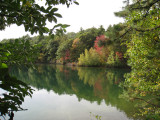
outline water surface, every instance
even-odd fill
[[[17,112],[16,111],[14,119],[17,120],[97,120],[96,115],[101,116],[101,120],[127,120],[134,119],[133,114],[135,112],[134,103],[129,102],[119,97],[123,90],[119,86],[120,82],[124,81],[123,74],[130,70],[122,69],[114,69],[98,68],[76,67],[72,67],[49,65],[38,65],[37,70],[33,69],[27,69],[23,68],[19,69],[15,67],[12,71],[11,74],[17,77],[17,78],[30,85],[35,89],[32,98],[28,97],[25,98],[25,101],[22,106],[24,108],[29,110]]]

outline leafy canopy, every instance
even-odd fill
[[[54,30],[58,27],[62,28],[60,30],[57,29],[57,31],[61,32],[66,30],[64,29],[70,25],[62,24],[58,24],[54,26],[53,27],[52,29],[48,29],[46,26],[46,23],[47,21],[57,23],[57,17],[61,18],[62,17],[61,14],[57,13],[58,9],[59,8],[54,7],[55,5],[64,4],[62,5],[66,5],[69,7],[72,3],[79,4],[75,1],[71,0],[45,0],[45,6],[39,5],[37,0],[1,0],[0,9],[0,30],[3,30],[8,26],[12,24],[17,24],[18,26],[23,25],[25,29],[25,31],[28,31],[32,33],[30,34],[37,33],[41,34],[46,33],[52,34]]]
[[[22,39],[11,40],[7,43],[0,44],[0,88],[3,90],[0,96],[0,116],[3,116],[10,112],[15,111],[23,110],[24,109],[20,106],[24,100],[24,97],[28,95],[31,96],[33,90],[31,87],[19,80],[9,74],[9,68],[14,65],[31,65],[38,55],[38,50],[39,50],[38,46],[31,46],[27,36]],[[13,116],[11,117],[10,115],[11,119]]]
[[[36,33],[40,33],[38,34],[43,35],[43,33],[47,33],[52,34],[56,28],[56,33],[60,33],[65,32],[65,28],[69,26],[70,25],[62,24],[57,24],[57,17],[61,18],[62,17],[58,12],[57,14],[58,8],[53,7],[56,5],[63,4],[63,5],[67,5],[69,7],[72,3],[79,4],[75,1],[71,0],[45,0],[45,5],[43,6],[38,4],[38,1],[34,0],[0,0],[0,30],[4,30],[7,26],[14,24],[19,25],[17,26],[23,25],[25,29],[25,31],[29,31],[31,34]],[[9,42],[11,43],[6,43],[0,44],[0,88],[8,92],[2,94],[0,97],[0,116],[3,116],[12,111],[17,111],[20,109],[22,110],[24,109],[20,106],[24,100],[24,97],[32,94],[32,89],[26,84],[9,75],[9,70],[8,68],[13,65],[18,65],[27,64],[27,63],[31,64],[35,59],[37,55],[37,47],[31,45],[29,41],[24,38],[23,40],[17,40]],[[53,26],[52,30],[46,27],[46,23],[47,21],[56,23],[57,25]],[[12,112],[10,118],[11,119],[13,119],[13,112]]]
[[[130,12],[126,17],[126,23],[128,28],[129,29],[125,32],[130,34],[131,38],[131,39],[126,42],[127,48],[128,48],[127,53],[129,57],[129,59],[128,64],[131,66],[132,70],[127,76],[126,74],[126,80],[123,86],[124,86],[125,89],[124,96],[127,97],[132,100],[140,100],[140,103],[138,104],[140,112],[138,115],[146,117],[146,119],[156,119],[154,120],[160,119],[160,85],[160,51],[160,35],[159,37],[160,31],[160,1],[158,0],[134,0],[132,4],[128,5],[129,6],[125,8],[131,11]]]

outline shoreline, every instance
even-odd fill
[[[123,69],[131,69],[131,67],[127,65],[125,66],[106,66],[108,65],[100,66],[86,66],[80,65],[82,66],[78,65],[78,63],[73,62],[75,63],[64,63],[66,64],[62,63],[53,63],[49,62],[51,63],[39,62],[34,63],[37,64],[48,64],[61,65],[66,66],[79,67],[93,67],[106,68],[110,68]]]

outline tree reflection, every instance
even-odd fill
[[[125,79],[123,77],[124,73],[129,72],[128,70],[116,69],[97,68],[77,67],[58,66],[52,65],[37,65],[37,70],[32,69],[28,69],[22,68],[18,69],[17,67],[13,68],[11,74],[14,75],[24,82],[38,89],[45,89],[49,91],[52,90],[59,95],[64,94],[72,95],[76,95],[79,101],[83,99],[87,100],[91,102],[95,102],[96,101],[99,105],[103,101],[105,101],[106,105],[110,105],[115,107],[121,111],[124,111],[128,117],[129,118],[134,118],[132,113],[136,112],[134,105],[136,103],[132,103],[119,97],[123,90],[119,87],[119,83]]]

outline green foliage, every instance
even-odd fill
[[[66,51],[70,49],[72,45],[73,40],[71,39],[69,40],[65,40],[67,41],[62,42],[58,48],[57,53],[56,51],[57,59],[59,59],[65,57],[66,53]]]
[[[2,94],[2,98],[0,98],[0,110],[1,116],[5,115],[11,111],[17,111],[22,108],[20,106],[24,100],[25,95],[30,95],[31,97],[32,90],[29,86],[22,82],[12,77],[8,74],[8,70],[11,66],[16,65],[31,65],[34,60],[37,59],[38,51],[38,46],[34,44],[36,43],[32,41],[32,46],[29,41],[31,39],[27,36],[26,36],[21,39],[19,39],[11,40],[4,43],[0,44],[0,88],[7,91],[7,93],[6,94]],[[23,25],[25,29],[25,31],[29,31],[32,34],[38,32],[41,36],[45,33],[49,33],[53,37],[52,33],[57,33],[55,34],[62,35],[64,31],[65,32],[67,31],[64,29],[70,25],[64,24],[57,24],[51,29],[50,29],[46,27],[46,23],[47,21],[57,23],[57,17],[59,18],[63,17],[58,13],[57,12],[58,8],[53,7],[56,5],[62,4],[67,6],[68,7],[73,3],[77,4],[78,6],[78,2],[70,0],[59,0],[61,1],[55,0],[46,0],[44,6],[37,4],[37,1],[33,0],[2,0],[0,6],[0,30],[4,30],[6,26],[8,26],[14,24],[19,25],[17,26]],[[55,46],[55,48],[51,50],[51,54],[55,51],[57,46]],[[10,116],[10,119],[13,119],[13,116]],[[41,37],[39,37],[39,40],[41,40]]]
[[[85,49],[85,53],[83,54],[84,53],[80,54],[80,58],[78,60],[78,65],[83,66],[103,66],[105,64],[101,59],[100,53],[99,55],[96,50],[92,48],[88,51],[89,50]]]
[[[115,64],[114,53],[115,52],[111,51],[109,57],[108,55],[107,63],[108,65],[112,65],[113,66]]]
[[[56,53],[58,49],[59,45],[58,41],[52,41],[50,44],[49,49],[48,47],[48,52],[49,56],[47,60],[48,61],[52,61],[55,57],[56,59]]]
[[[128,39],[126,40],[131,39],[127,36],[126,36],[122,38],[121,39],[121,35],[124,33],[125,29],[125,26],[127,26],[123,23],[124,24],[120,23],[112,26],[110,25],[107,29],[106,33],[105,34],[109,39],[106,43],[106,45],[110,47],[110,49],[114,51],[118,51],[124,53],[125,53],[127,48],[126,49],[126,45],[122,44],[122,41],[126,41],[124,40]]]
[[[67,31],[64,29],[70,25],[62,24],[58,24],[52,27],[54,28],[51,29],[47,28],[46,25],[46,21],[57,23],[57,17],[59,18],[63,17],[58,13],[57,14],[58,8],[55,7],[55,5],[61,4],[66,5],[69,7],[72,3],[79,4],[75,1],[69,0],[59,0],[61,1],[55,0],[46,0],[44,6],[39,5],[35,0],[4,0],[6,1],[1,1],[0,10],[1,11],[0,16],[1,16],[0,19],[1,23],[0,24],[0,30],[6,29],[4,28],[7,26],[13,24],[17,24],[18,26],[23,25],[24,25],[25,31],[29,31],[31,34],[36,33],[38,32],[41,36],[43,33],[47,33],[51,34],[55,31],[61,33]],[[57,29],[58,28],[60,29]]]
[[[60,50],[63,46],[63,44],[67,44],[65,45],[69,44],[64,42],[67,41],[69,41],[75,39],[75,38],[77,34],[73,32],[71,33],[69,33],[61,35],[62,36],[55,35],[53,39],[51,36],[40,36],[32,37],[30,41],[33,45],[36,44],[40,45],[40,54],[38,58],[37,62],[44,63],[55,63],[56,61],[57,53],[56,55],[58,48],[59,50],[60,51]],[[58,56],[59,55],[61,54],[61,57],[65,57],[65,49],[64,51],[64,55],[61,50],[61,52],[59,52]],[[69,51],[72,48],[68,46]],[[68,43],[71,44],[73,43]],[[59,56],[58,59],[60,58]]]
[[[127,54],[129,57],[128,63],[131,67],[132,69],[131,73],[126,75],[126,80],[123,86],[125,89],[124,96],[128,98],[129,97],[131,97],[131,100],[140,100],[140,103],[138,104],[140,113],[136,113],[138,114],[136,115],[143,116],[147,119],[152,119],[156,120],[160,119],[160,93],[159,95],[160,89],[160,56],[160,38],[159,33],[160,29],[159,24],[160,26],[160,22],[159,15],[160,17],[159,8],[160,8],[159,4],[160,2],[155,0],[149,0],[151,1],[146,0],[142,1],[135,0],[132,4],[128,6],[130,10],[129,14],[126,18],[126,22],[129,28],[128,30],[131,37],[131,39],[130,40],[126,42],[127,48],[128,46]]]
[[[30,97],[31,95],[33,90],[26,84],[9,75],[9,68],[14,65],[19,65],[32,66],[33,62],[37,59],[38,55],[38,49],[39,49],[37,45],[32,46],[29,41],[30,38],[27,36],[25,36],[20,39],[14,39],[16,40],[11,39],[2,43],[0,43],[0,88],[5,91],[0,95],[2,96],[0,99],[0,116],[3,116],[12,111],[16,111],[23,110],[20,105],[21,105],[24,100],[24,97],[29,95]]]
[[[109,49],[109,53],[107,61],[107,66],[110,67],[127,67],[127,56],[125,59],[124,54],[125,54],[127,49],[126,44],[122,44],[122,40],[123,42],[130,39],[129,35],[123,36],[125,35],[123,35],[126,30],[125,31],[126,27],[126,24],[124,23],[120,23],[112,26],[110,25],[107,30],[105,34],[108,38],[108,39],[105,44],[105,46]]]
[[[123,58],[123,56],[121,57],[117,55],[119,54],[115,54],[114,51],[111,51],[109,55],[106,63],[107,65],[107,67],[117,67],[122,68],[120,67],[124,68],[129,66],[126,65],[126,63]],[[120,52],[115,52],[118,53]]]
[[[122,54],[123,54],[125,48],[125,47],[120,45],[120,39],[118,39],[114,41],[114,35],[110,35],[110,38],[106,38],[104,35],[100,35],[105,32],[105,31],[102,25],[100,28],[91,28],[84,30],[79,31],[81,32],[75,33],[73,32],[61,35],[62,36],[55,35],[53,39],[51,36],[38,36],[32,37],[26,36],[19,39],[25,39],[26,41],[30,41],[30,44],[33,45],[39,45],[39,52],[37,50],[37,53],[39,53],[38,59],[37,58],[36,62],[43,63],[54,63],[58,62],[62,63],[71,62],[78,62],[78,58],[80,57],[80,54],[84,53],[86,48],[89,48],[86,50],[88,50],[92,47],[94,47],[95,48],[98,53],[98,55],[95,51],[95,50],[90,50],[94,52],[92,54],[93,61],[90,63],[93,63],[95,67],[96,66],[101,65],[99,66],[105,65],[105,63],[110,53],[110,51],[116,50],[120,50],[123,51]],[[116,31],[118,33],[119,28],[118,30],[109,31],[108,30],[106,34],[108,34]],[[2,43],[6,43],[8,40],[3,40]],[[15,39],[11,39],[13,40],[9,40],[10,41],[15,41]],[[112,29],[116,27],[111,27]],[[97,58],[93,56],[98,56]],[[118,25],[116,26],[121,26],[119,25]],[[95,41],[96,39],[97,41],[97,42]],[[22,49],[21,53],[23,51]],[[115,51],[113,52],[118,52],[116,51]],[[88,65],[91,66],[91,65],[92,64]]]
[[[31,64],[37,59],[38,55],[39,46],[37,45],[32,46],[29,41],[27,37],[26,39],[27,36],[25,36],[19,39],[14,39],[16,40],[11,39],[11,40],[4,43],[0,44],[0,57],[1,55],[0,60],[0,67],[7,66],[9,67],[16,64],[17,65],[23,64],[26,65]]]
[[[33,89],[23,82],[19,80],[18,80],[14,77],[10,76],[8,72],[8,68],[1,68],[0,71],[0,88],[1,88],[6,91],[1,93],[1,97],[2,96],[0,100],[0,114],[1,112],[0,116],[6,115],[6,113],[9,113],[11,111],[16,111],[23,110],[20,105],[21,105],[24,100],[24,97],[29,95],[30,96],[31,96]]]
[[[126,6],[124,6],[122,11],[120,11],[113,13],[116,15],[114,16],[126,18],[130,13],[129,9],[127,8],[129,8],[130,0],[125,0],[122,2],[126,4]]]
[[[64,59],[66,55],[66,51],[69,51],[70,55],[69,56],[69,61],[72,62],[77,62],[79,57],[81,56],[79,55],[85,51],[85,49],[89,49],[94,46],[94,41],[97,35],[104,33],[105,30],[104,29],[102,25],[101,27],[97,29],[98,28],[92,28],[85,30],[84,29],[82,33],[81,31],[78,33],[69,33],[65,35],[66,37],[60,44],[60,45],[56,53],[57,55],[57,57],[58,61],[61,57],[61,61],[64,61]]]
[[[79,36],[80,42],[82,42],[84,49],[89,49],[94,46],[94,41],[95,41],[97,36],[102,35],[103,32],[104,34],[104,30],[101,28],[97,29],[93,27],[94,28],[90,28],[82,32]]]

